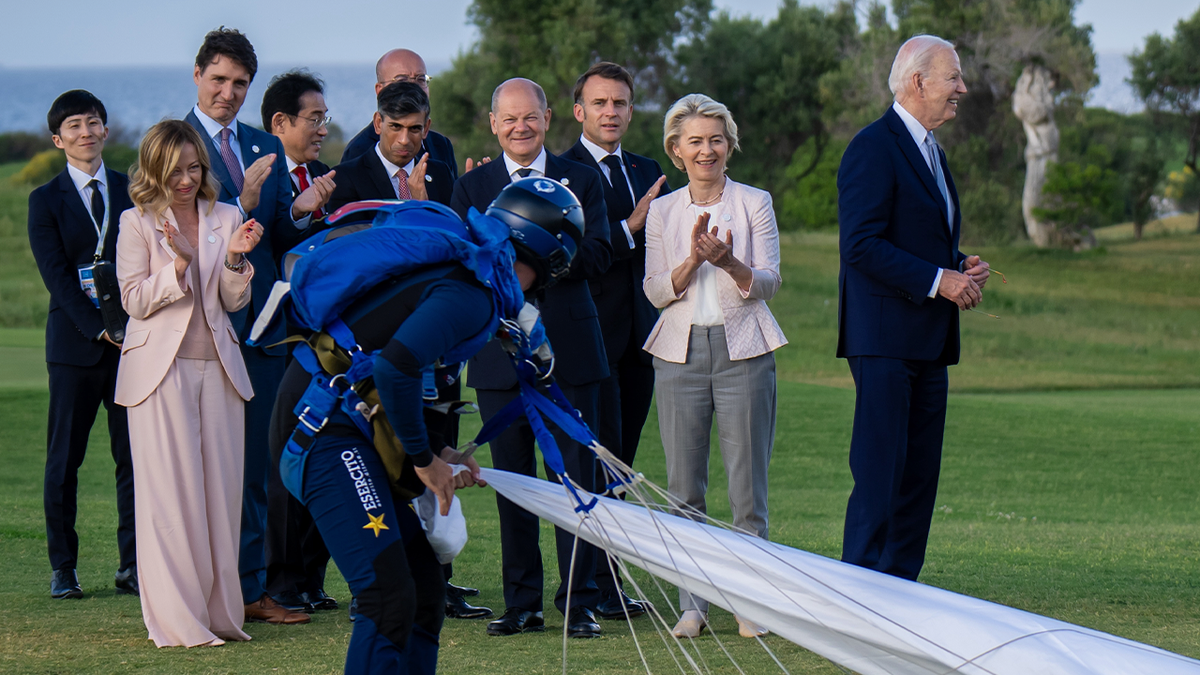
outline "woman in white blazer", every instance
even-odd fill
[[[226,640],[249,640],[242,628],[244,614],[238,569],[242,485],[244,402],[254,395],[228,314],[249,303],[252,269],[244,257],[260,240],[262,228],[252,220],[243,223],[238,208],[216,202],[217,194],[203,140],[188,123],[176,120],[158,123],[143,137],[129,192],[135,207],[122,213],[117,248],[117,267],[123,305],[130,316],[116,383],[116,402],[128,407],[135,485],[135,505],[139,584],[144,623],[157,647],[219,645]]]
[[[778,231],[770,194],[725,177],[728,155],[738,147],[737,127],[725,106],[701,94],[691,94],[674,103],[664,119],[664,147],[675,166],[688,174],[688,185],[651,203],[646,226],[646,274],[643,288],[652,303],[663,310],[644,347],[654,358],[659,426],[666,457],[669,491],[687,504],[690,516],[705,514],[710,435],[715,414],[734,525],[760,537],[767,538],[767,472],[775,434],[776,394],[774,351],[787,342],[766,304],[780,288]],[[673,632],[680,637],[697,637],[707,624],[708,602],[680,590],[681,618]],[[766,630],[738,617],[739,633],[745,637],[762,636]]]

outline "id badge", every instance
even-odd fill
[[[94,262],[93,264],[81,265],[78,266],[78,272],[81,288],[90,299],[95,307],[99,308],[98,294],[95,283],[94,274]]]

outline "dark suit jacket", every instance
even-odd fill
[[[327,212],[331,213],[345,204],[356,201],[372,199],[386,199],[393,200],[397,198],[389,176],[376,152],[372,150],[351,161],[334,167],[336,188],[326,207]],[[427,162],[426,177],[426,187],[429,199],[445,205],[449,204],[454,182],[448,167],[444,163],[431,159]]]
[[[568,276],[546,290],[539,304],[546,331],[556,354],[555,375],[570,385],[578,386],[600,381],[609,374],[597,311],[588,286],[590,280],[600,278],[610,265],[612,256],[606,207],[601,186],[602,178],[596,171],[578,163],[547,153],[546,176],[566,183],[584,207],[586,230]],[[511,181],[502,158],[465,173],[455,184],[450,207],[465,219],[471,206],[482,212]],[[496,341],[491,341],[470,362],[467,385],[476,389],[505,390],[517,386],[516,375],[508,357]]]
[[[611,364],[620,359],[631,339],[637,342],[643,363],[652,364],[652,356],[640,348],[645,342],[658,318],[658,311],[647,298],[643,289],[643,280],[645,276],[645,227],[633,234],[634,247],[630,248],[622,223],[618,220],[610,220],[610,238],[615,257],[610,269],[599,279],[588,282],[600,317],[606,351]],[[654,160],[621,150],[636,204],[663,173],[658,163]],[[606,202],[613,198],[611,184],[604,179],[601,168],[580,140],[563,157],[591,167],[600,174]],[[665,182],[659,194],[670,194],[670,188]]]
[[[66,169],[29,195],[28,230],[31,249],[40,273],[50,294],[46,333],[46,362],[80,366],[94,366],[99,362],[108,343],[94,339],[105,329],[100,312],[81,288],[76,265],[92,263],[98,239],[91,217]],[[128,194],[129,181],[126,175],[106,168],[109,197],[107,215],[109,223],[102,259],[115,262],[120,214],[133,206]]]
[[[259,243],[247,257],[256,270],[251,283],[252,301],[240,311],[229,313],[232,324],[244,345],[254,321],[268,298],[273,284],[280,278],[276,262],[292,247],[303,240],[306,230],[296,228],[291,217],[292,185],[282,144],[277,137],[237,121],[237,134],[245,169],[262,156],[274,153],[276,157],[269,175],[263,184],[259,204],[246,216],[256,220],[263,228],[263,236]],[[218,201],[235,205],[239,195],[216,146],[192,110],[185,119],[205,138],[213,173],[221,186]],[[269,345],[284,339],[285,333],[281,324],[277,329],[262,338],[260,344]],[[258,347],[270,355],[285,355],[287,350],[282,346],[267,348]]]
[[[458,176],[457,166],[453,148],[449,139],[437,132],[430,130],[424,142],[418,157],[428,151],[431,160],[436,160],[446,164],[450,170],[453,180],[457,180]],[[372,122],[352,138],[345,148],[340,163],[345,164],[361,156],[374,148],[380,137],[375,131]]]
[[[326,174],[330,171],[329,167],[318,160],[314,160],[305,164],[309,174],[308,178],[311,185],[313,179]],[[289,183],[292,187],[291,191],[293,202],[300,194],[300,190],[290,175],[288,178]]]
[[[939,158],[955,208],[953,227],[949,226],[946,205],[932,173],[900,116],[892,109],[857,134],[844,154],[838,173],[840,246],[838,357],[876,356],[957,364],[959,353],[959,311],[956,305],[943,297],[927,298],[939,268],[958,270],[966,257],[958,250],[961,219],[957,193],[943,153]]]

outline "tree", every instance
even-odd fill
[[[1049,165],[1043,193],[1045,197],[1042,207],[1033,209],[1037,217],[1054,224],[1054,234],[1060,244],[1079,250],[1093,247],[1095,243],[1094,231],[1103,221],[1105,212],[1111,212],[1119,198],[1120,190],[1118,173],[1109,167],[1113,159],[1105,146],[1093,146],[1085,163],[1077,162],[1062,162]]]
[[[1158,113],[1171,112],[1180,115],[1188,121],[1190,129],[1184,163],[1193,173],[1197,173],[1197,143],[1200,136],[1200,9],[1192,17],[1177,22],[1174,37],[1169,39],[1155,33],[1147,37],[1144,49],[1128,56],[1133,71],[1129,80],[1149,109]],[[1198,214],[1198,231],[1200,231],[1200,214]]]

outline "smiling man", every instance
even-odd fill
[[[856,135],[844,154],[838,173],[840,248],[838,357],[847,358],[857,391],[850,455],[854,485],[847,508],[842,559],[847,562],[915,581],[923,565],[939,476],[947,398],[947,367],[959,361],[959,313],[979,304],[989,264],[959,251],[961,217],[957,193],[944,155],[932,132],[955,117],[960,97],[966,93],[959,58],[950,42],[923,34],[907,41],[898,51],[888,81],[896,101],[883,116]]]
[[[324,83],[311,73],[297,70],[279,75],[272,79],[264,93],[261,109],[264,128],[281,140],[283,146],[288,172],[291,178],[293,200],[297,198],[312,185],[314,179],[328,174],[328,179],[333,180],[337,174],[331,172],[328,166],[319,161],[321,146],[328,133],[328,109],[324,97]],[[320,218],[323,212],[319,207],[313,213],[313,217]],[[331,193],[318,195],[327,200]]]
[[[372,199],[406,199],[429,200],[448,205],[454,183],[449,167],[421,150],[429,130],[430,120],[428,97],[419,85],[408,82],[394,82],[381,89],[377,97],[377,109],[372,123],[380,137],[373,150],[335,168],[339,176],[338,185],[329,203],[329,209],[333,211],[350,202]]]

